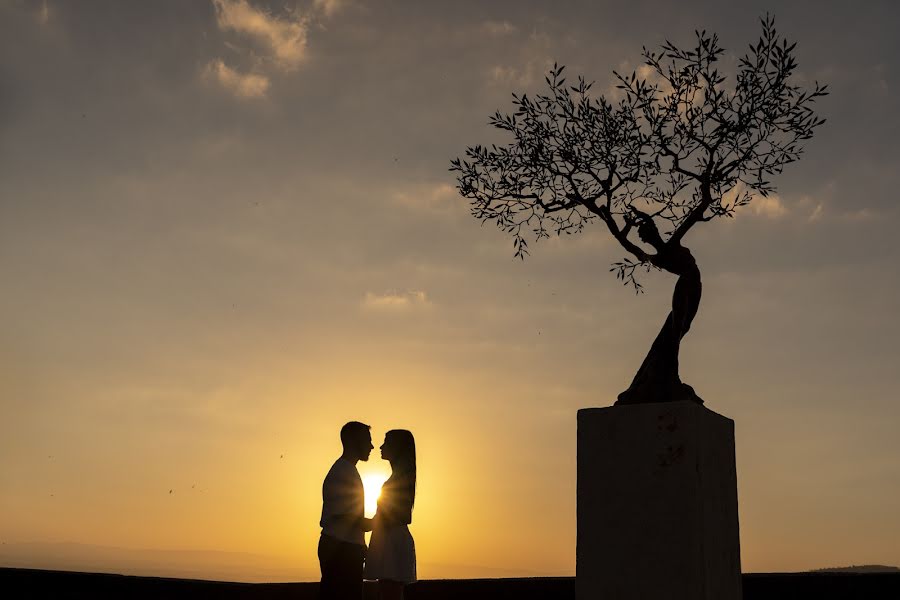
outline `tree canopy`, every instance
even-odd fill
[[[568,85],[564,66],[554,65],[545,79],[550,91],[539,95],[513,94],[513,113],[496,112],[488,122],[513,138],[507,145],[473,146],[451,164],[461,195],[470,200],[472,214],[483,222],[492,221],[514,237],[515,255],[522,258],[529,253],[528,240],[579,232],[590,222],[600,220],[629,256],[612,266],[618,277],[640,289],[634,275],[638,267],[667,269],[664,257],[697,223],[734,215],[736,209],[775,190],[770,178],[801,157],[804,143],[824,121],[813,111],[816,100],[827,93],[825,85],[804,86],[791,80],[796,71],[795,46],[777,34],[773,17],[761,18],[762,34],[739,61],[733,78],[718,71],[723,52],[716,35],[697,30],[695,47],[683,49],[668,41],[656,51],[643,48],[644,69],[627,75],[614,72],[617,83],[616,100],[592,93],[593,84],[581,76]]]

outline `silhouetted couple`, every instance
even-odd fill
[[[343,452],[328,472],[323,484],[322,530],[318,550],[321,571],[320,598],[324,600],[362,600],[363,579],[378,580],[378,597],[383,600],[402,599],[404,585],[416,581],[416,563],[414,542],[409,530],[416,488],[416,458],[414,437],[406,430],[389,430],[381,447],[381,457],[391,463],[392,474],[382,487],[373,519],[365,518],[365,493],[362,481],[356,467],[358,460],[367,461],[373,448],[369,425],[349,421],[340,431]],[[364,534],[371,530],[370,546],[366,548]]]

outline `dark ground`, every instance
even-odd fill
[[[251,584],[22,569],[0,568],[0,598],[46,598],[103,600],[108,599],[191,599],[316,600],[318,583]],[[743,578],[744,600],[859,600],[900,599],[900,573],[780,573],[776,574],[745,574]],[[525,578],[521,579],[439,580],[421,581],[409,587],[406,596],[408,600],[517,600],[546,599],[574,600],[574,578]],[[365,600],[374,600],[374,587],[368,586]]]

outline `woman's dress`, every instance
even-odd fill
[[[414,541],[408,527],[411,522],[411,518],[414,490],[392,476],[383,484],[373,520],[373,527],[365,564],[365,579],[389,580],[404,583],[412,583],[416,581],[416,558]]]

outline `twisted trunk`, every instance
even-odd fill
[[[679,364],[678,357],[681,339],[686,335],[698,310],[702,289],[700,272],[690,251],[676,242],[651,258],[651,262],[656,266],[678,275],[672,298],[672,308],[668,316],[628,389],[618,395],[617,405],[689,400],[699,403],[703,402],[690,385],[682,382],[678,370]]]

